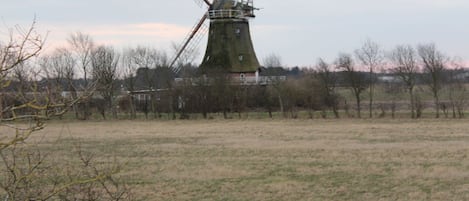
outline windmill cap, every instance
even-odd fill
[[[212,10],[232,9],[247,9],[245,8],[250,7],[253,9],[255,8],[252,8],[253,0],[230,0],[214,0],[211,7]]]
[[[212,8],[217,10],[224,9],[232,9],[232,8],[237,6],[235,5],[239,2],[236,0],[214,0],[212,6]]]

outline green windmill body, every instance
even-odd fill
[[[199,30],[204,30],[204,23],[207,19],[210,20],[210,26],[208,30],[208,41],[205,55],[200,66],[200,70],[203,74],[207,74],[211,72],[221,72],[230,73],[233,77],[238,76],[242,79],[246,77],[253,77],[258,78],[258,70],[260,66],[254,50],[251,38],[249,24],[249,18],[254,18],[254,11],[253,0],[215,0],[211,2],[208,0],[200,0],[201,3],[205,3],[208,7],[208,11],[205,13],[188,36],[169,66],[174,69],[174,72],[178,73],[180,68],[174,66],[176,62],[185,51],[194,47],[191,42],[199,38]]]
[[[220,70],[235,74],[248,74],[255,73],[260,66],[254,50],[250,34],[249,21],[248,19],[254,17],[253,10],[252,1],[215,0],[210,7],[208,14],[210,21],[209,35],[206,52],[200,67],[202,72],[207,72],[213,70]]]

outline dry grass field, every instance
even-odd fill
[[[344,120],[226,120],[168,121],[119,121],[87,123],[83,122],[53,122],[31,140],[38,141],[42,150],[53,153],[50,157],[60,158],[68,156],[76,141],[80,141],[83,148],[94,153],[104,161],[115,157],[122,163],[127,164],[121,174],[132,187],[141,200],[346,200],[469,200],[469,121],[465,120]]]

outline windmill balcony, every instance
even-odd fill
[[[245,18],[244,12],[241,10],[234,10],[230,9],[228,10],[210,10],[208,13],[209,18],[212,19],[219,19],[236,18]]]

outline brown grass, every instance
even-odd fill
[[[84,148],[95,153],[105,161],[113,157],[128,165],[122,174],[143,200],[411,200],[469,200],[469,122],[462,120],[349,120],[257,120],[243,121],[239,120],[185,121],[164,122],[146,121],[136,121],[51,123],[41,134],[35,135],[34,140],[39,142],[44,150],[55,154],[51,157],[68,157],[71,147],[79,140]]]

